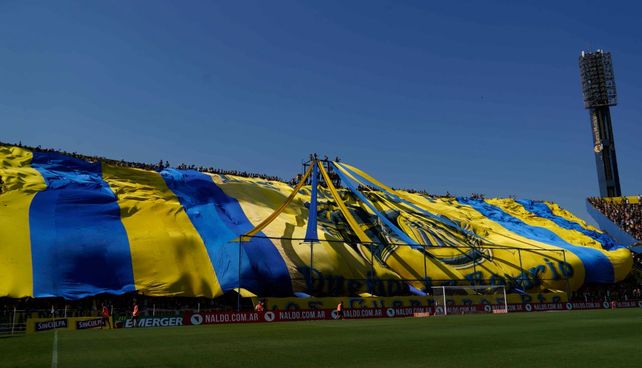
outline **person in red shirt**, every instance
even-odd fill
[[[102,321],[101,328],[102,330],[103,326],[107,326],[111,329],[112,327],[110,319],[110,312],[108,307],[103,303],[102,306]]]
[[[340,302],[337,306],[336,310],[337,314],[337,319],[342,319],[343,321],[344,317],[343,306],[343,301],[340,301]]]
[[[133,327],[137,327],[139,315],[139,308],[136,302],[134,302],[132,314],[133,323],[134,321]]]
[[[255,311],[260,313],[264,312],[264,305],[263,301],[259,301],[255,307]]]

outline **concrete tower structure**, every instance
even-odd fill
[[[616,89],[611,57],[611,53],[601,50],[593,52],[582,51],[579,60],[579,64],[583,95],[585,108],[589,110],[593,136],[594,150],[601,197],[614,197],[621,196],[621,192],[617,162],[610,111],[610,106],[615,106],[617,102]]]

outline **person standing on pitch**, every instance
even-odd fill
[[[263,301],[259,301],[255,307],[255,311],[259,313],[265,312],[264,311],[264,305]]]
[[[137,327],[139,316],[139,309],[137,304],[134,300],[133,310],[132,313],[133,327]]]
[[[103,302],[102,307],[102,319],[101,330],[104,326],[108,325],[111,330],[112,328],[112,327],[110,319],[110,313],[108,308]]]
[[[340,301],[340,302],[337,306],[336,310],[337,314],[337,319],[341,319],[342,320],[344,319],[343,306],[343,301]]]

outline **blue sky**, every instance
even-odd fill
[[[154,163],[163,160],[261,172],[289,178],[299,170],[301,160],[311,152],[341,157],[395,187],[423,188],[435,193],[506,195],[553,200],[585,217],[584,198],[598,193],[588,113],[583,109],[577,61],[580,50],[601,48],[612,51],[620,104],[612,109],[622,188],[626,194],[642,194],[642,82],[642,32],[639,26],[640,5],[634,2],[533,2],[325,1],[321,2],[281,1],[168,2],[158,1],[27,2],[1,0],[0,11],[0,140]]]

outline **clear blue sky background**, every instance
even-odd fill
[[[0,0],[0,140],[154,163],[159,159],[273,174],[288,178],[300,170],[300,162],[309,152],[338,156],[396,187],[424,188],[435,193],[508,195],[556,201],[585,217],[584,198],[598,193],[588,113],[583,109],[577,63],[580,50],[601,48],[612,51],[620,104],[612,109],[623,192],[627,194],[642,194],[642,33],[640,25],[641,6],[635,2],[539,2],[325,1],[248,1],[200,2],[122,1],[32,2]]]

